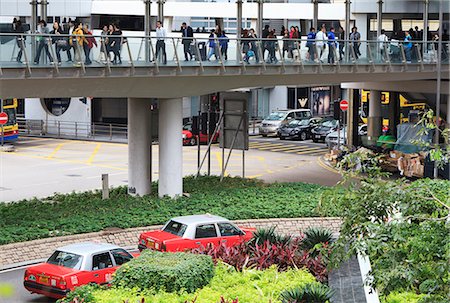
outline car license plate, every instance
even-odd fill
[[[322,137],[319,135],[315,135],[315,137],[316,139],[320,139]]]
[[[147,247],[150,248],[154,248],[155,246],[155,242],[154,242],[150,240],[149,240],[147,244]]]
[[[49,280],[49,277],[45,276],[41,276],[39,280],[40,283],[44,284],[48,284]]]

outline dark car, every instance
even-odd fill
[[[301,140],[305,140],[311,137],[311,129],[317,125],[320,120],[319,118],[309,118],[311,119],[292,120],[287,124],[282,126],[278,131],[278,136],[281,140],[288,139]]]
[[[314,142],[325,141],[326,136],[330,133],[336,130],[338,125],[338,121],[333,119],[334,118],[324,118],[318,123],[320,124],[311,130],[312,139]]]

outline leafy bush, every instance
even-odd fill
[[[175,292],[183,290],[189,292],[193,292],[209,283],[214,274],[214,268],[212,260],[209,256],[184,253],[166,253],[148,250],[144,250],[139,258],[136,258],[122,266],[116,272],[112,284],[123,287],[142,289],[164,290],[168,292]]]
[[[63,299],[57,300],[57,303],[70,303],[79,302],[88,303],[92,303],[96,302],[94,298],[93,292],[101,287],[96,284],[90,284],[84,286],[75,288],[73,291],[69,292],[67,296]]]
[[[286,290],[281,293],[280,296],[282,303],[301,303],[305,302],[310,303],[326,303],[330,300],[333,295],[333,291],[328,286],[318,283],[309,283],[302,287],[298,287],[291,289]]]
[[[244,243],[230,247],[223,245],[202,247],[190,251],[197,254],[205,254],[211,256],[216,262],[221,261],[232,266],[239,271],[245,270],[245,268],[251,268],[261,270],[269,268],[275,265],[281,271],[285,271],[294,268],[306,268],[316,277],[318,281],[326,281],[328,274],[327,268],[322,255],[311,256],[307,251],[303,251],[299,249],[299,240],[292,240],[289,246],[283,243],[271,244],[268,240],[261,245],[248,245]]]
[[[390,294],[385,298],[382,298],[382,302],[385,303],[406,303],[404,302],[413,303],[418,303],[419,301],[424,295],[414,293],[410,292],[394,292]]]
[[[270,244],[279,245],[279,244],[283,246],[288,245],[289,245],[292,239],[292,236],[285,235],[281,235],[275,232],[275,226],[272,226],[268,228],[258,228],[254,233],[252,238],[249,242],[249,245],[255,246],[256,245],[263,245],[266,241]]]
[[[356,184],[352,184],[344,190],[338,189],[334,195],[328,190],[321,204],[322,210],[326,212],[329,204],[332,211],[337,211],[343,218],[340,236],[333,246],[332,263],[337,266],[345,258],[358,252],[368,255],[371,262],[373,279],[371,286],[376,288],[383,296],[388,296],[392,292],[406,292],[421,293],[428,296],[422,298],[436,303],[442,297],[449,301],[450,286],[449,281],[450,264],[449,259],[450,243],[449,238],[450,230],[448,222],[450,205],[448,205],[450,182],[443,180],[422,180],[411,182],[402,179],[393,181],[376,178],[363,178]]]
[[[109,227],[126,228],[162,224],[172,217],[204,213],[212,213],[223,216],[231,220],[246,219],[303,217],[317,216],[316,207],[323,188],[317,185],[301,183],[265,184],[259,181],[237,178],[225,178],[223,182],[219,182],[219,177],[185,177],[184,182],[184,191],[190,193],[190,197],[184,197],[174,200],[157,197],[156,183],[153,184],[154,194],[142,197],[132,197],[128,195],[126,187],[111,189],[109,200],[102,200],[100,191],[68,194],[63,195],[57,194],[46,199],[34,199],[5,204],[0,203],[0,245],[10,243],[57,236],[98,231]]]
[[[303,270],[297,270],[291,269],[280,273],[275,266],[262,271],[246,269],[240,272],[229,266],[219,262],[216,268],[214,277],[208,285],[191,294],[186,292],[176,293],[170,293],[162,291],[156,292],[146,291],[140,292],[135,289],[120,288],[116,287],[106,290],[96,290],[92,292],[96,303],[121,303],[125,300],[129,300],[129,302],[137,302],[143,298],[145,302],[160,303],[182,303],[180,302],[210,303],[221,302],[223,296],[224,302],[255,303],[255,302],[266,303],[280,303],[280,293],[285,289],[297,287],[302,287],[309,283],[315,282],[315,278],[309,273]]]
[[[325,228],[317,227],[309,227],[304,233],[304,238],[303,238],[301,243],[301,247],[306,250],[311,251],[317,247],[317,245],[322,244],[328,245],[334,242],[333,234],[331,230]]]

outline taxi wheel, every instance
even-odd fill
[[[196,139],[197,138],[193,137],[189,140],[189,144],[192,146],[196,145]]]

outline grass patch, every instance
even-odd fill
[[[128,196],[126,186],[113,189],[108,200],[102,200],[100,191],[65,194],[57,194],[45,199],[36,199],[19,201],[8,204],[0,204],[0,244],[4,244],[57,236],[99,231],[109,227],[127,228],[160,224],[175,216],[209,213],[220,215],[232,220],[245,219],[310,217],[318,215],[316,209],[323,187],[317,185],[301,183],[287,183],[265,184],[260,181],[238,178],[225,178],[223,182],[219,182],[219,177],[185,177],[184,182],[184,191],[189,193],[191,197],[185,197],[175,200],[167,198],[161,199],[157,197],[157,185],[153,183],[153,190],[154,194],[142,197],[134,197]]]

